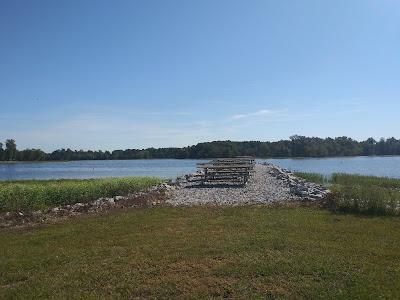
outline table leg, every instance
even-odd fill
[[[207,177],[208,173],[207,168],[204,168],[204,176],[202,181],[201,184],[204,185],[204,184],[207,180]]]

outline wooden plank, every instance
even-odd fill
[[[231,165],[225,164],[220,164],[222,165],[216,164],[205,163],[203,164],[198,164],[196,165],[200,168],[213,168],[217,169],[228,168],[252,168],[253,166],[249,164],[229,164]]]

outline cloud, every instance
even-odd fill
[[[16,124],[2,119],[5,115],[0,113],[0,126],[7,135],[16,139],[19,148],[33,147],[51,151],[57,148],[90,149],[101,149],[106,150],[132,148],[161,147],[172,146],[186,146],[202,141],[227,140],[269,139],[273,136],[292,134],[292,128],[313,128],[309,124],[322,123],[329,118],[332,123],[351,117],[355,113],[369,109],[368,107],[336,107],[306,107],[294,110],[290,107],[278,109],[260,109],[252,111],[234,110],[230,113],[222,112],[206,114],[183,110],[171,111],[145,111],[141,110],[131,111],[125,111],[120,108],[105,110],[82,111],[78,113],[60,115],[50,114],[37,115],[29,119],[22,115]]]
[[[231,120],[236,120],[249,118],[253,117],[270,115],[274,115],[279,111],[270,110],[266,109],[262,109],[255,112],[244,114],[236,114],[232,116],[231,115]]]

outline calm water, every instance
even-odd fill
[[[347,157],[333,158],[311,159],[268,159],[267,161],[293,171],[310,172],[317,173],[329,176],[333,173],[343,173],[367,175],[387,177],[400,178],[400,156],[386,156],[382,157]]]
[[[85,178],[108,177],[139,176],[154,176],[166,178],[174,178],[181,175],[196,171],[196,163],[203,162],[203,160],[185,160],[163,159],[161,160],[124,160],[102,161],[84,161],[62,162],[30,163],[0,163],[0,180],[37,179],[68,178]],[[267,161],[278,165],[284,168],[294,171],[314,172],[329,175],[336,172],[392,177],[400,179],[400,156],[392,156],[390,157],[362,157],[340,158],[306,159],[277,159],[257,160],[260,161]]]

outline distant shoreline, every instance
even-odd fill
[[[214,159],[217,157],[211,157],[207,158],[141,158],[119,159],[92,159],[70,160],[48,160],[16,161],[0,161],[0,164],[10,164],[33,163],[53,163],[69,162],[92,161],[131,161],[144,160],[148,161],[157,160],[182,160],[180,161],[189,160],[207,160]],[[368,157],[400,157],[400,155],[356,155],[352,156],[337,156],[315,157],[256,157],[257,160],[281,159],[292,159],[296,160],[315,159],[328,159],[341,158],[345,159],[345,158]],[[221,156],[217,158],[222,158]]]
[[[33,160],[31,161],[0,161],[0,164],[8,164],[12,165],[13,164],[30,163],[45,163],[62,162],[70,162],[73,160],[69,161],[63,160],[64,161],[46,160],[39,161],[37,160]],[[79,160],[74,160],[77,161]]]
[[[227,157],[246,156],[250,156],[269,159],[274,158],[317,158],[340,157],[369,156],[389,156],[400,155],[400,139],[390,138],[377,141],[372,138],[363,141],[359,141],[345,136],[333,138],[325,138],[309,137],[294,135],[288,140],[272,141],[274,142],[264,141],[229,141],[231,140],[220,141],[204,142],[189,146],[183,147],[175,147],[132,149],[106,150],[83,150],[59,149],[48,153],[40,149],[30,149],[18,150],[16,141],[12,139],[7,140],[3,145],[8,144],[6,148],[0,147],[0,160],[5,161],[42,161],[111,160],[152,159],[205,159]]]

